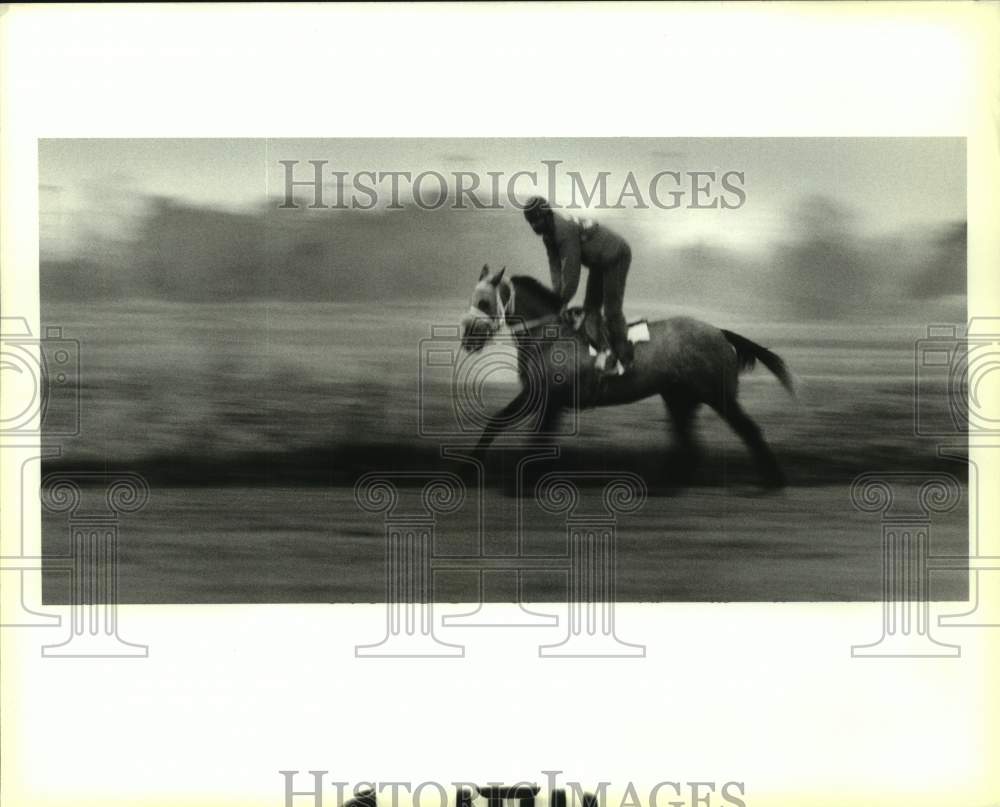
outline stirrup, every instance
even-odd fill
[[[609,366],[608,361],[612,356],[610,350],[604,350],[598,354],[595,360],[595,369],[603,376],[619,376],[625,374],[625,368],[621,361],[614,355],[614,364]]]

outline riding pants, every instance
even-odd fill
[[[627,244],[623,244],[615,261],[601,270],[589,269],[584,305],[588,322],[600,323],[600,314],[602,306],[611,349],[617,358],[627,365],[632,360],[632,347],[627,338],[627,330],[623,310],[623,301],[627,276],[631,261],[631,251]]]

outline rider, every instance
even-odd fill
[[[533,231],[542,237],[547,252],[553,287],[561,299],[563,309],[568,305],[578,288],[581,264],[589,269],[584,305],[585,322],[599,326],[602,304],[609,337],[611,352],[605,363],[605,371],[613,375],[619,359],[626,373],[632,365],[632,346],[626,336],[626,325],[622,309],[626,279],[631,260],[631,248],[622,237],[595,222],[555,214],[544,198],[536,196],[528,200],[523,213]]]

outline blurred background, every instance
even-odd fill
[[[739,492],[755,480],[743,446],[710,411],[701,414],[699,430],[708,456],[690,492],[678,493],[663,482],[670,463],[668,425],[660,400],[582,414],[577,436],[565,438],[557,467],[632,470],[647,479],[664,514],[642,529],[660,549],[679,517],[692,544],[675,535],[674,580],[640,580],[643,549],[623,565],[627,599],[714,599],[719,585],[681,585],[693,563],[738,599],[853,599],[878,594],[875,525],[842,534],[832,561],[806,556],[799,577],[777,569],[767,535],[791,539],[811,517],[843,530],[850,480],[868,470],[942,470],[964,477],[964,464],[938,458],[936,442],[915,434],[914,393],[917,344],[931,324],[966,322],[965,142],[957,139],[385,140],[47,140],[39,142],[42,323],[80,342],[80,432],[45,470],[121,468],[140,472],[154,485],[154,500],[123,556],[135,573],[123,581],[123,596],[134,601],[377,600],[381,591],[381,522],[358,512],[351,497],[352,484],[367,470],[454,468],[439,454],[443,439],[422,437],[420,424],[448,422],[459,390],[421,367],[421,345],[436,325],[454,325],[464,311],[482,263],[548,281],[544,249],[515,208],[421,210],[403,192],[402,209],[387,209],[388,193],[373,210],[281,209],[286,172],[279,160],[299,160],[296,179],[310,178],[309,160],[328,160],[327,171],[539,172],[538,188],[519,183],[520,197],[547,190],[542,160],[560,160],[557,196],[569,200],[568,170],[591,182],[603,170],[614,201],[629,170],[644,184],[656,171],[743,171],[746,202],[739,209],[608,209],[581,211],[626,236],[634,251],[625,304],[627,318],[692,315],[745,335],[782,355],[802,382],[801,400],[793,402],[763,368],[744,377],[741,398],[783,463],[792,487],[764,504]],[[252,534],[270,546],[288,527],[282,511],[304,521],[284,545],[280,567],[232,570]],[[948,420],[945,375],[922,392],[925,413]],[[499,373],[490,390],[498,408],[515,393],[513,373]],[[704,558],[704,539],[714,534],[745,542]],[[308,573],[295,559],[305,545],[327,547]],[[964,552],[966,517],[959,512],[945,535]],[[190,540],[204,547],[205,576],[190,574]],[[354,570],[371,563],[360,583],[342,574],[345,562]],[[738,580],[724,577],[733,557],[744,557]],[[835,585],[829,566],[854,569]],[[229,525],[235,507],[246,519],[240,528]],[[746,545],[748,528],[764,543]]]

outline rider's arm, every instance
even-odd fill
[[[549,265],[552,287],[556,294],[561,296],[561,291],[563,286],[562,263],[558,247],[552,242],[546,239],[545,243]]]
[[[561,243],[561,276],[562,282],[559,290],[562,300],[563,307],[569,304],[576,292],[579,284],[581,265],[581,248],[579,234],[573,233]]]

